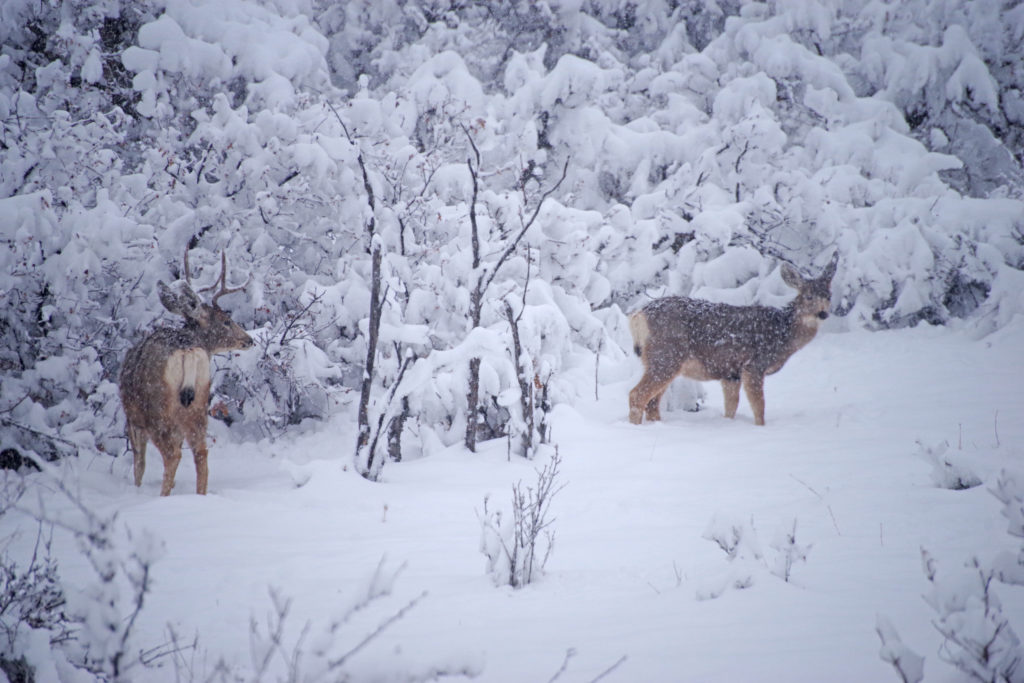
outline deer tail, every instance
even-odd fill
[[[202,361],[206,352],[199,348],[190,348],[188,349],[180,349],[172,353],[166,363],[164,379],[170,388],[177,389],[179,402],[184,407],[189,407],[195,399],[197,385],[207,380],[208,371]]]
[[[637,356],[641,356],[648,339],[650,332],[646,316],[643,310],[638,310],[629,317],[629,326],[634,344],[634,351]]]

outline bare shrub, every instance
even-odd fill
[[[550,513],[551,500],[566,485],[558,481],[560,458],[557,447],[547,464],[537,472],[537,481],[534,487],[524,487],[521,481],[513,485],[511,520],[499,510],[488,509],[488,498],[484,498],[484,510],[481,519],[482,529],[481,550],[488,558],[488,572],[497,584],[520,588],[534,581],[542,571],[554,547],[554,533],[550,528],[555,520]]]

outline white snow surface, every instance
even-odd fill
[[[207,680],[220,659],[242,680],[252,680],[258,648],[250,636],[251,620],[266,634],[272,591],[291,602],[282,642],[312,681],[319,647],[343,653],[417,596],[424,596],[345,665],[352,680],[409,680],[436,669],[476,674],[479,681],[548,681],[569,657],[560,681],[660,681],[896,681],[897,675],[880,657],[875,625],[882,616],[898,629],[906,645],[924,655],[927,680],[958,680],[936,654],[941,641],[926,601],[920,551],[927,549],[943,572],[956,572],[973,555],[985,560],[1016,547],[991,489],[1000,471],[1024,469],[1024,390],[1021,382],[1024,321],[1019,318],[981,340],[970,330],[927,327],[880,332],[827,330],[766,381],[767,427],[755,427],[745,398],[735,421],[723,419],[720,391],[710,384],[701,412],[667,412],[662,424],[629,425],[626,394],[641,372],[636,359],[630,376],[606,360],[599,386],[578,386],[582,400],[556,408],[553,427],[565,486],[552,503],[554,550],[540,580],[520,590],[494,586],[480,550],[482,505],[510,507],[512,483],[534,484],[541,462],[507,458],[505,442],[487,442],[475,455],[458,446],[421,459],[385,465],[381,483],[366,482],[351,467],[355,427],[350,415],[273,442],[235,443],[218,422],[211,427],[210,495],[194,495],[195,476],[186,451],[171,497],[158,497],[162,466],[153,447],[141,489],[131,484],[131,455],[65,460],[53,472],[100,516],[115,515],[118,534],[153,538],[162,548],[131,642],[140,650],[167,643],[172,632],[195,647],[129,672],[131,681]],[[74,508],[39,473],[28,477],[47,497],[25,496],[19,510],[0,516],[0,536],[12,552],[34,545],[39,524],[24,511],[42,504],[51,516],[75,516]],[[960,492],[936,487],[925,451],[945,442],[947,458],[981,478],[983,485]],[[57,527],[52,547],[69,590],[96,581],[71,536]],[[777,540],[794,526],[807,560],[793,565],[789,583],[777,575]],[[360,599],[380,564],[387,594],[344,622],[331,644],[327,628]],[[733,561],[709,538],[732,525],[745,529],[743,546]],[[1024,614],[1021,587],[997,586],[1007,616]],[[262,680],[285,680],[285,659],[276,654]]]

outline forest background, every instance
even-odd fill
[[[875,329],[969,319],[982,335],[1020,311],[1024,261],[1024,52],[1024,6],[1013,2],[469,2],[58,2],[5,0],[0,31],[0,239],[0,405],[6,446],[33,451],[49,460],[80,447],[116,454],[126,449],[115,383],[124,354],[161,317],[155,282],[180,280],[186,247],[196,282],[213,282],[226,252],[232,284],[249,278],[248,289],[224,302],[258,341],[255,350],[217,365],[218,411],[241,439],[275,438],[295,425],[364,403],[366,429],[385,413],[390,457],[417,457],[451,443],[511,435],[526,452],[531,440],[520,399],[531,385],[547,404],[570,400],[578,390],[570,370],[619,361],[630,347],[623,314],[659,294],[685,294],[732,303],[782,304],[790,295],[777,273],[780,259],[813,273],[838,249],[841,265],[833,286],[834,311],[847,327]],[[397,395],[387,396],[405,366],[410,372]],[[475,410],[466,401],[471,382],[478,382]],[[517,321],[519,350],[515,352],[509,320]]]

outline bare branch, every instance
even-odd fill
[[[326,289],[324,292],[314,293],[309,303],[300,311],[290,318],[283,331],[279,343],[282,347],[286,342],[288,333],[301,317],[307,313],[313,306],[321,301],[326,291]]]
[[[546,199],[555,193],[565,180],[569,163],[569,158],[565,163],[559,180],[550,188],[542,194],[530,218],[525,222],[520,230],[503,252],[481,287],[481,291],[485,291],[493,281],[503,265],[516,249],[518,245],[537,218]]]
[[[476,160],[476,162],[478,169],[481,165],[481,156],[473,138],[468,129],[464,124],[461,124],[462,129],[466,135],[470,145],[474,153]]]
[[[471,236],[473,260],[473,270],[479,269],[480,264],[480,249],[478,225],[476,209],[478,194],[478,171],[474,168],[472,159],[467,159],[467,163],[472,181],[472,194],[469,209],[469,214],[471,229]]]
[[[378,627],[368,634],[358,643],[347,652],[337,659],[328,662],[329,668],[333,670],[342,666],[353,656],[364,648],[381,634],[402,618],[427,596],[427,592],[423,591],[420,595],[413,599],[391,616],[378,625]]]
[[[601,680],[605,678],[612,673],[628,659],[628,655],[623,655],[612,665],[593,679],[592,678],[591,683],[596,683]]]

